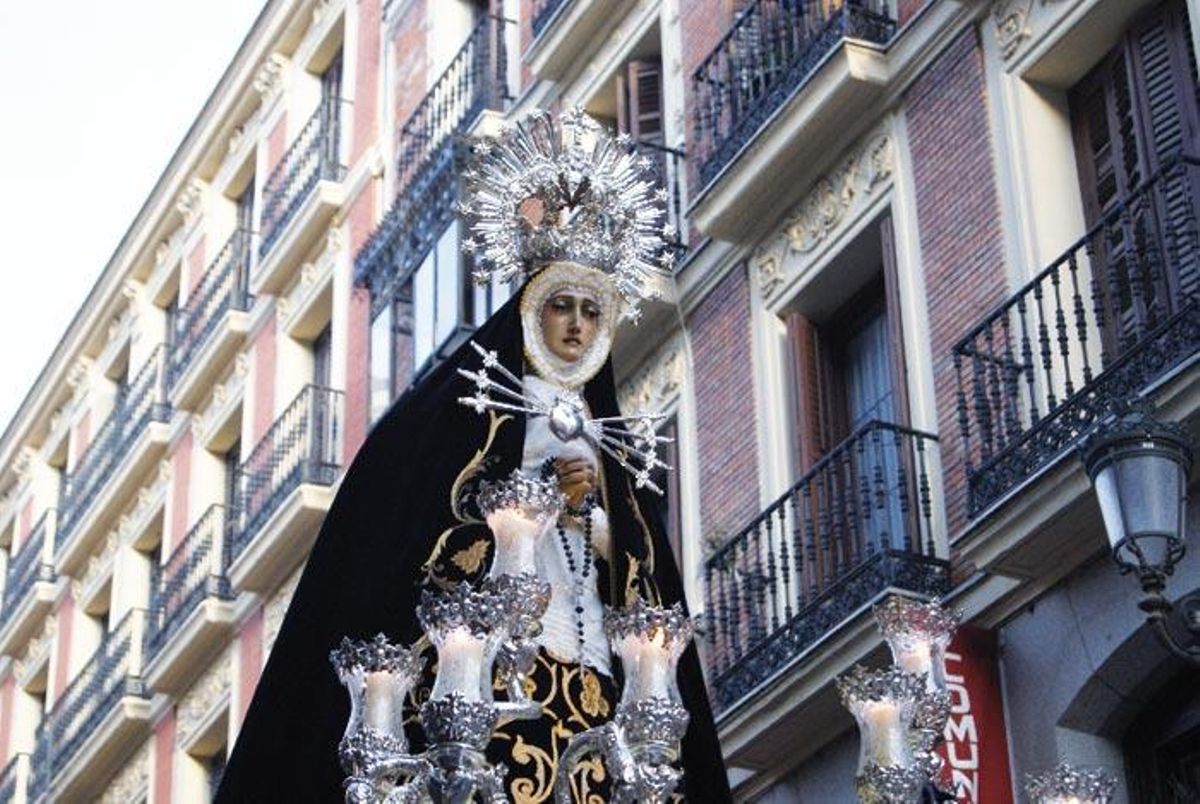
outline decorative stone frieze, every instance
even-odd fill
[[[1035,0],[996,0],[992,7],[991,19],[995,36],[1003,58],[1007,60],[1013,59],[1021,49],[1025,43],[1048,25],[1049,21],[1046,15],[1039,13],[1042,7],[1056,4],[1060,0],[1038,0],[1035,6]]]
[[[879,128],[851,148],[834,170],[818,179],[805,197],[784,220],[780,228],[757,248],[750,258],[751,275],[764,297],[771,297],[789,277],[800,273],[825,243],[847,228],[889,187],[894,168],[894,149],[891,135]]]
[[[303,568],[296,570],[279,588],[276,592],[267,602],[264,607],[263,643],[268,654],[269,653],[280,630],[283,619],[296,588]]]
[[[151,756],[153,748],[153,738],[147,738],[117,774],[99,799],[100,804],[125,804],[146,799],[149,785]]]
[[[669,406],[679,394],[682,386],[687,361],[683,336],[677,333],[657,350],[619,389],[618,396],[622,411],[629,415],[641,412],[657,412]]]
[[[176,721],[176,746],[186,746],[196,738],[196,730],[207,721],[215,709],[228,699],[231,687],[232,649],[227,646],[221,655],[210,665],[182,698],[177,708]]]

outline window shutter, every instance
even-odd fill
[[[789,356],[792,363],[790,400],[797,442],[796,448],[799,470],[802,474],[814,465],[827,448],[822,420],[823,378],[817,328],[808,318],[796,311],[787,315],[785,320],[789,345]]]
[[[662,69],[660,63],[652,61],[633,61],[627,64],[623,95],[618,105],[622,119],[618,121],[620,128],[636,139],[661,144],[664,137],[662,113]]]

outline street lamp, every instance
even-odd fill
[[[1171,652],[1189,662],[1200,664],[1200,594],[1188,596],[1182,603],[1185,625],[1191,636],[1191,645],[1178,644],[1167,626],[1167,618],[1173,607],[1164,595],[1166,582],[1185,553],[1185,518],[1187,481],[1192,462],[1192,438],[1183,426],[1154,419],[1149,404],[1128,407],[1113,422],[1103,425],[1084,442],[1081,449],[1085,467],[1096,493],[1114,559],[1123,574],[1136,573],[1144,594],[1138,606],[1147,613],[1147,621]]]

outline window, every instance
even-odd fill
[[[342,53],[339,51],[321,76],[321,127],[324,133],[322,141],[321,165],[340,165],[340,115],[342,72]]]
[[[1160,315],[1174,313],[1175,301],[1200,291],[1200,273],[1193,260],[1172,259],[1174,233],[1190,230],[1194,199],[1200,194],[1195,177],[1185,172],[1165,177],[1160,209],[1143,201],[1130,203],[1130,198],[1176,154],[1200,155],[1200,91],[1185,4],[1182,0],[1172,0],[1157,7],[1130,28],[1110,53],[1069,92],[1069,103],[1084,210],[1089,229],[1102,225],[1091,245],[1100,275],[1111,278],[1100,285],[1106,323],[1103,339],[1110,353],[1120,352],[1121,344],[1158,323]]]
[[[312,345],[313,353],[313,375],[312,380],[313,384],[322,387],[330,387],[331,379],[331,328],[327,324],[314,340]]]
[[[413,297],[412,308],[413,368],[418,375],[446,356],[464,341],[475,327],[483,323],[509,296],[509,288],[498,283],[486,288],[475,288],[469,264],[460,252],[459,223],[455,221],[445,230],[414,274],[412,291]]]
[[[228,511],[232,511],[237,505],[237,472],[240,462],[240,455],[241,447],[240,440],[236,440],[223,455],[224,477],[224,490],[223,503]]]
[[[662,445],[661,458],[671,469],[658,468],[654,472],[651,479],[663,491],[658,508],[658,514],[677,566],[682,567],[683,558],[682,547],[681,490],[679,479],[680,475],[678,441],[678,414],[672,414],[661,422],[657,431],[659,435],[672,440]]]
[[[822,271],[786,316],[791,352],[792,399],[798,478],[805,475],[814,513],[831,512],[828,536],[832,546],[818,557],[812,580],[817,586],[846,571],[864,557],[882,549],[904,549],[910,534],[918,532],[909,507],[911,478],[915,477],[903,428],[908,422],[902,335],[892,253],[890,219],[884,218],[877,226],[868,228]]]
[[[1189,677],[1186,669],[1181,675],[1164,685],[1159,693],[1151,699],[1125,733],[1123,740],[1130,800],[1153,802],[1200,802],[1200,689]]]

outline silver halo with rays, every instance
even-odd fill
[[[583,438],[612,458],[633,477],[636,488],[648,488],[661,495],[663,491],[650,477],[655,469],[672,470],[659,456],[659,446],[674,441],[655,432],[655,425],[665,414],[643,413],[630,416],[618,416],[589,419],[582,398],[576,391],[563,389],[550,405],[524,394],[521,380],[500,363],[497,352],[488,350],[472,340],[470,344],[482,358],[482,367],[475,372],[460,368],[457,373],[475,383],[474,396],[458,398],[459,402],[481,414],[490,410],[546,417],[551,431],[562,441]],[[504,400],[493,398],[490,393],[495,393]],[[490,376],[493,370],[499,378]]]
[[[600,269],[610,276],[624,303],[623,317],[637,320],[639,301],[661,296],[660,279],[669,276],[674,254],[667,245],[675,230],[666,220],[666,191],[657,185],[650,159],[635,152],[633,139],[627,135],[609,136],[598,123],[576,106],[557,121],[547,112],[537,110],[520,122],[506,125],[499,137],[485,139],[476,144],[474,164],[464,173],[465,191],[459,210],[471,231],[462,248],[476,260],[475,280],[485,284],[494,279],[517,282],[549,262],[569,261]]]

